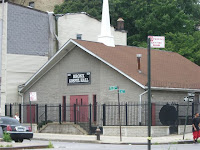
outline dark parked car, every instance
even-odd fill
[[[10,117],[0,117],[0,125],[2,128],[3,132],[5,132],[9,133],[13,141],[14,140],[16,142],[23,142],[24,139],[29,139],[29,141],[32,137],[33,139],[33,132],[32,132],[30,127],[26,127],[22,126],[21,125],[18,120],[15,119]]]

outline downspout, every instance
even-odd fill
[[[139,114],[138,118],[139,122],[139,126],[141,126],[141,122],[142,108],[142,103],[141,105],[142,101],[142,97],[146,92],[147,94],[148,90],[144,92],[139,95],[140,99],[139,100]]]
[[[1,23],[0,26],[1,30],[0,28],[0,79],[1,77],[0,82],[0,117],[2,115],[1,106],[2,105],[1,102],[1,87],[2,83],[1,85],[2,81],[2,57],[3,43],[3,30],[4,16],[4,0],[2,0],[2,14],[1,18],[2,16],[0,23]]]
[[[22,105],[21,112],[21,117],[20,120],[21,118],[21,123],[23,123],[23,110],[24,98],[24,94],[22,92],[21,94],[19,90],[18,93],[21,97],[21,105],[22,103],[21,107]]]
[[[60,42],[59,41],[57,34],[57,21],[58,17],[63,16],[61,15],[55,15],[54,12],[47,12],[48,14],[49,30],[50,36],[49,35],[50,40],[51,41],[49,42],[54,41],[54,36],[56,40],[55,46],[56,45],[55,47],[54,44],[54,43],[50,45],[49,54],[49,59],[58,51]],[[56,19],[53,19],[53,17],[54,15],[55,16],[54,18]]]

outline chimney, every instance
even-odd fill
[[[124,30],[124,20],[121,18],[120,17],[117,21],[117,30]]]
[[[142,54],[138,54],[136,55],[137,57],[137,68],[139,73],[141,73],[141,60]]]
[[[103,43],[108,46],[115,47],[114,41],[114,37],[111,35],[110,22],[109,6],[108,0],[103,0],[102,16],[101,27],[101,33],[99,37],[98,35],[98,42]]]

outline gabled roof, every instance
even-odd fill
[[[123,75],[142,88],[145,89],[147,88],[147,49],[143,48],[128,46],[121,46],[109,47],[101,43],[79,40],[74,40],[70,39],[42,68],[30,79],[26,82],[21,90],[21,93],[25,91],[29,88],[40,78],[57,63],[71,50],[76,46],[80,47],[80,48],[88,53],[106,64]],[[167,51],[155,50],[152,49],[151,52],[151,79],[152,89],[162,90],[166,90],[189,91],[200,92],[200,67],[177,53]],[[138,72],[137,67],[137,54],[142,54],[141,63],[141,73]]]

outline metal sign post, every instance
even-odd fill
[[[31,131],[32,129],[32,115],[31,110],[32,112],[31,107],[31,101],[29,97],[30,105],[30,121]]]
[[[187,121],[188,119],[188,112],[189,106],[189,102],[188,100],[187,107],[187,112],[185,120],[185,124],[184,128],[183,139],[184,140],[185,133]]]
[[[31,107],[31,101],[37,101],[37,93],[35,92],[30,92],[29,100],[30,102],[30,118],[31,130],[32,128],[32,107],[31,109],[32,105]]]
[[[120,89],[119,91],[119,86],[117,91],[118,93],[118,114],[119,116],[118,115],[119,119],[120,133],[120,141],[122,141],[121,129],[121,125],[120,112],[120,106],[119,93]]]
[[[151,118],[152,114],[151,109],[151,47],[154,48],[165,48],[165,37],[163,36],[148,36],[147,43],[148,47],[147,49],[148,57],[147,55],[148,59],[148,150],[151,150],[151,138],[152,140],[151,133],[151,122],[152,122]]]
[[[148,150],[151,150],[151,115],[152,117],[151,112],[151,46],[150,39],[148,36],[148,51],[147,49],[148,53]]]
[[[117,90],[118,98],[118,117],[119,121],[120,133],[120,141],[122,141],[122,136],[121,129],[121,125],[120,112],[120,101],[119,94],[121,93],[125,93],[125,90],[123,89],[119,89],[119,86],[110,86],[109,89],[110,91]]]
[[[184,97],[184,101],[187,102],[187,113],[185,118],[185,122],[183,135],[183,139],[184,141],[186,127],[188,119],[188,115],[189,105],[190,102],[193,102],[195,94],[193,93],[188,93],[188,96],[186,97]]]

